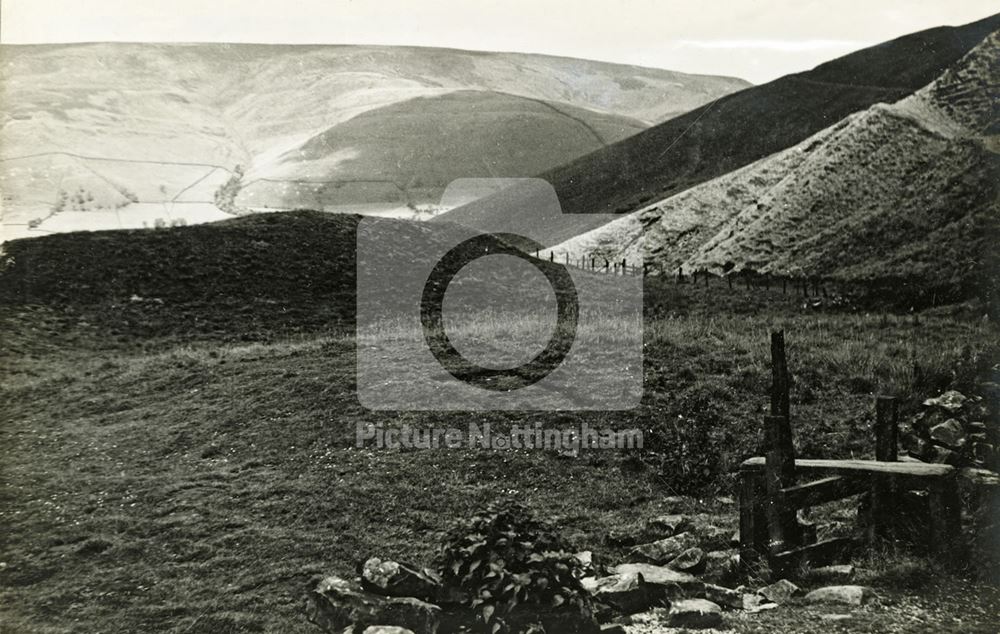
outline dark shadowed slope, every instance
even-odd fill
[[[891,103],[903,98],[934,80],[1000,25],[999,14],[961,27],[940,27],[912,34],[846,56],[807,71],[735,93],[542,175],[554,185],[566,213],[627,213],[794,145],[847,116],[879,102]],[[511,231],[531,229],[531,234],[553,245],[603,224],[603,220],[582,218],[571,228],[533,213],[531,201],[513,190],[442,215],[440,219],[475,225],[485,217],[506,214]]]

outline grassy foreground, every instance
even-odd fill
[[[1,365],[0,488],[0,628],[4,632],[309,632],[302,614],[303,589],[311,576],[323,573],[351,574],[358,559],[373,554],[427,562],[451,522],[500,497],[514,497],[558,524],[573,544],[612,557],[620,553],[601,544],[608,528],[628,527],[666,509],[668,495],[690,496],[678,504],[687,512],[711,514],[722,527],[736,525],[732,468],[758,449],[769,380],[768,331],[782,326],[789,342],[797,450],[801,456],[871,456],[874,393],[904,395],[904,414],[924,395],[911,390],[913,362],[921,363],[927,392],[947,385],[998,339],[995,325],[940,315],[902,316],[805,312],[791,299],[734,290],[730,310],[714,313],[693,290],[661,292],[662,303],[647,303],[643,401],[636,410],[613,413],[422,413],[368,412],[356,401],[354,335],[342,329],[276,332],[262,342],[236,343],[230,337],[102,338],[85,318],[38,308],[3,312],[3,331],[16,334]],[[1000,603],[997,591],[938,574],[921,563],[901,582],[897,565],[873,563],[869,580],[883,595],[874,605],[833,626],[811,611],[776,611],[733,621],[739,631],[993,631]],[[641,428],[647,443],[641,455],[592,450],[570,460],[545,451],[381,450],[353,446],[357,423],[464,426],[470,420],[502,428],[513,422]]]

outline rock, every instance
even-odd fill
[[[852,618],[852,615],[848,614],[843,614],[835,613],[833,614],[821,614],[820,617],[822,620],[833,621],[841,621],[846,620]]]
[[[756,613],[765,610],[773,609],[778,607],[777,603],[767,602],[764,598],[757,594],[750,594],[744,593],[742,596],[742,610],[752,613]]]
[[[600,634],[626,634],[626,631],[622,624],[612,623],[610,624],[606,624],[601,626],[600,630]]]
[[[700,547],[706,551],[729,549],[732,545],[733,532],[729,530],[720,528],[712,524],[708,523],[694,522],[694,526],[690,531],[697,537]],[[737,547],[739,543],[737,538]]]
[[[649,541],[659,540],[672,537],[688,531],[691,527],[689,520],[682,515],[670,514],[658,516],[652,519],[647,522],[643,533],[644,540]]]
[[[771,602],[778,604],[786,602],[791,598],[801,593],[800,587],[785,579],[781,579],[774,583],[758,590],[758,594]]]
[[[352,623],[357,630],[370,625],[392,625],[409,629],[415,634],[435,634],[440,623],[441,609],[435,605],[414,598],[404,597],[386,597],[367,592],[355,583],[333,576],[320,579],[310,592],[307,613],[308,620],[327,633],[339,632]]]
[[[413,567],[390,560],[382,560],[378,558],[369,558],[363,565],[361,575],[361,584],[364,589],[383,596],[406,597],[412,597],[427,601],[433,601],[438,597],[441,584],[428,572],[423,572]]]
[[[743,609],[743,595],[741,592],[721,586],[712,584],[705,584],[704,589],[704,598],[720,605],[735,609]]]
[[[673,627],[684,627],[697,629],[706,628],[718,628],[722,623],[721,607],[711,601],[703,599],[687,599],[674,602],[669,609],[669,625]]]
[[[952,418],[935,426],[930,431],[930,435],[931,439],[952,449],[960,449],[965,443],[966,435],[961,423],[956,419]]]
[[[810,592],[804,597],[805,602],[810,603],[835,603],[856,606],[862,605],[872,594],[871,589],[864,586],[854,585],[837,585],[824,587]]]
[[[593,590],[587,588],[595,599],[611,606],[620,612],[626,614],[632,614],[647,609],[653,601],[652,593],[648,592],[643,581],[643,577],[637,572],[627,572],[625,573],[617,573],[610,576],[598,579],[593,582]]]
[[[365,628],[362,634],[414,634],[411,630],[402,627],[396,626],[375,625]]]
[[[659,565],[666,564],[684,551],[698,546],[698,539],[690,533],[682,533],[675,536],[634,547],[629,555],[632,561],[646,562]]]
[[[741,543],[741,537],[739,529],[738,529],[731,534],[729,542],[729,546],[733,548],[738,548]]]
[[[699,575],[701,579],[707,582],[719,584],[733,579],[736,574],[739,570],[739,558],[738,551],[732,549],[727,550],[719,550],[706,553],[704,557],[704,569]]]
[[[923,402],[923,406],[929,408],[939,408],[947,411],[953,413],[961,410],[963,406],[968,399],[964,395],[959,392],[954,390],[950,390],[937,397],[928,399]]]
[[[688,573],[676,571],[664,566],[656,566],[651,564],[635,563],[620,564],[611,570],[617,574],[640,574],[647,587],[647,591],[652,600],[666,599],[670,600],[703,596],[704,584],[692,575]]]
[[[703,561],[704,555],[703,551],[699,548],[691,548],[682,552],[668,563],[668,567],[675,570],[690,572],[700,567]]]
[[[594,559],[592,551],[580,551],[572,556],[580,562],[584,575],[594,575],[596,569],[594,563]]]
[[[841,582],[849,580],[854,576],[855,569],[853,565],[846,564],[840,565],[831,565],[814,568],[809,571],[808,578],[812,580],[831,582]]]
[[[931,462],[939,464],[945,464],[957,466],[961,459],[961,455],[952,450],[942,447],[934,447]]]
[[[557,609],[529,604],[521,604],[505,616],[509,631],[540,634],[548,633],[585,634],[599,634],[601,630],[593,615],[574,608],[562,607]],[[472,631],[478,631],[477,627]]]
[[[673,570],[668,567],[642,563],[625,563],[614,567],[612,570],[615,574],[641,574],[646,584],[653,584],[662,585],[671,583],[684,584],[698,581],[695,577],[688,573]]]

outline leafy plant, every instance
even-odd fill
[[[592,609],[588,596],[580,584],[583,568],[581,562],[568,552],[560,538],[548,524],[534,519],[523,506],[513,503],[491,505],[486,511],[462,522],[453,530],[437,561],[443,582],[458,590],[466,598],[465,603],[474,610],[485,630],[494,633],[516,630],[530,623],[532,615],[560,610],[579,613],[584,619],[592,617]]]

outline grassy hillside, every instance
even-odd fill
[[[822,277],[841,280],[894,281],[898,292],[922,296],[924,301],[944,302],[976,295],[991,295],[995,272],[986,258],[997,242],[1000,205],[1000,157],[994,148],[1000,69],[1000,32],[995,32],[924,89],[893,105],[878,105],[850,117],[783,152],[659,202],[629,216],[554,247],[556,253],[568,252],[573,257],[592,252],[644,261],[665,271],[710,269],[716,272],[747,269],[787,277]]]
[[[845,117],[880,102],[894,102],[929,84],[1000,25],[1000,16],[994,16],[965,26],[936,28],[905,36],[849,55],[809,71],[788,76],[729,95],[543,175],[557,189],[564,213],[626,213],[724,174],[799,143]],[[507,216],[511,230],[532,226],[532,235],[541,236],[552,246],[604,224],[605,220],[592,220],[582,215],[574,228],[533,214],[531,200],[515,189],[445,214],[441,219],[476,225],[484,217]]]
[[[276,207],[347,208],[361,200],[395,202],[397,206],[437,204],[446,186],[457,177],[524,177],[548,170],[572,157],[581,156],[645,129],[644,123],[626,117],[602,114],[576,107],[502,93],[482,91],[459,91],[435,97],[420,97],[363,113],[316,135],[248,175],[236,201],[241,206],[258,207],[265,203]]]
[[[411,118],[421,113],[401,104],[428,105],[435,101],[413,101],[421,97],[438,97],[457,91],[510,94],[525,97],[525,117],[532,117],[538,100],[590,111],[596,118],[621,116],[624,127],[661,121],[747,85],[744,81],[556,57],[400,47],[94,43],[90,44],[0,46],[0,97],[5,105],[0,117],[0,183],[3,193],[3,238],[89,228],[137,228],[161,220],[195,222],[219,219],[213,194],[241,167],[249,181],[259,166],[264,176],[275,159],[320,134],[359,115],[392,106],[401,106]],[[405,207],[396,187],[387,191],[357,187],[345,198],[347,203]],[[356,126],[335,150],[348,158],[371,150],[356,138]],[[392,163],[375,165],[378,178],[409,185],[404,169]],[[387,138],[403,154],[420,152],[424,138],[403,136]],[[258,192],[254,204],[300,208],[313,200],[289,201],[287,193],[272,200]],[[551,150],[539,169],[576,158],[574,153],[557,156]],[[322,179],[343,179],[334,160]],[[445,125],[431,111],[422,126]],[[600,145],[565,148],[584,153]]]
[[[301,610],[305,584],[316,573],[351,574],[358,559],[375,554],[426,563],[451,522],[498,498],[516,498],[544,517],[556,519],[572,544],[614,558],[624,553],[602,543],[607,529],[632,527],[671,508],[708,515],[723,528],[735,527],[736,506],[714,495],[735,495],[733,467],[758,450],[767,403],[769,328],[787,330],[797,451],[807,457],[868,456],[872,450],[873,394],[898,393],[908,414],[924,396],[949,385],[963,387],[975,370],[995,363],[996,325],[929,314],[917,321],[905,316],[816,311],[779,290],[729,289],[718,279],[706,287],[650,278],[646,296],[644,394],[639,408],[619,413],[369,412],[358,403],[355,381],[357,350],[349,313],[353,289],[355,217],[303,212],[251,217],[205,226],[146,231],[59,235],[8,243],[0,279],[0,400],[3,404],[0,512],[5,528],[0,544],[0,602],[5,632],[308,632]],[[505,429],[514,422],[643,429],[647,443],[642,452],[585,451],[575,460],[544,451],[384,451],[354,447],[355,423],[465,426],[470,421]],[[924,602],[920,617],[936,632],[953,624],[952,593],[975,598],[978,608],[961,611],[963,631],[988,631],[999,598],[992,592],[919,566],[911,574]],[[905,616],[913,597],[874,563],[864,577],[885,599],[856,614],[844,631],[875,631]],[[820,632],[826,623],[778,611],[734,621],[736,631]],[[408,231],[448,231],[445,227],[385,220],[398,228],[386,249],[406,249]],[[822,530],[852,519],[846,510],[822,520]],[[912,363],[925,367],[923,382],[913,387]],[[667,495],[693,496],[668,508]],[[391,336],[378,343],[391,351]]]

